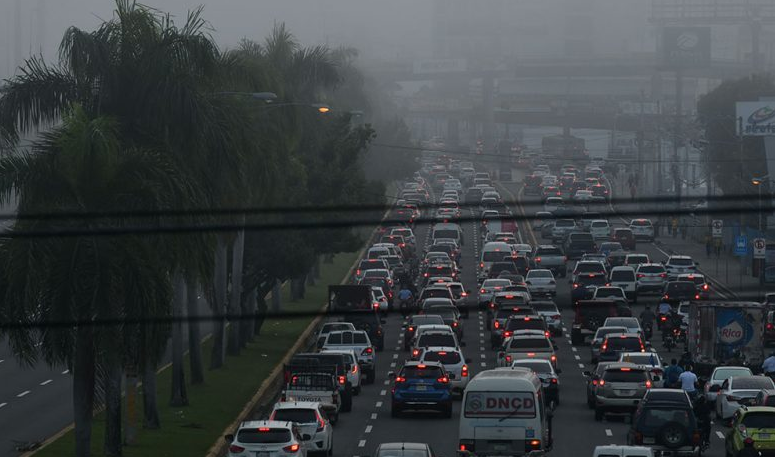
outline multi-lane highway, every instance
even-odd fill
[[[408,413],[397,419],[390,416],[390,384],[387,373],[400,367],[407,354],[403,349],[402,317],[395,313],[387,318],[385,350],[377,355],[377,383],[364,387],[360,396],[356,397],[352,412],[341,416],[335,431],[335,455],[356,456],[372,455],[375,448],[379,443],[400,441],[429,443],[439,456],[448,457],[456,453],[458,442],[458,419],[460,411],[460,401],[455,402],[452,419],[445,419],[434,413]],[[602,422],[594,422],[593,411],[586,406],[586,380],[581,372],[595,368],[590,363],[589,346],[572,347],[570,343],[570,335],[566,333],[557,339],[562,403],[554,414],[554,448],[550,455],[567,456],[591,456],[595,446],[603,444],[625,444],[629,421],[612,417]],[[465,334],[465,356],[471,359],[470,369],[473,375],[483,370],[495,367],[495,351],[490,349],[488,332],[485,328],[484,313],[476,311],[464,322]],[[464,222],[465,238],[461,261],[463,282],[467,289],[476,290],[476,261],[481,244],[477,223]],[[564,327],[569,330],[573,317],[570,302],[570,284],[562,278],[558,283],[557,303],[561,311]],[[708,456],[720,456],[724,454],[722,434],[724,427],[714,424]],[[667,255],[652,243],[639,243],[637,250],[658,261],[665,259]],[[519,196],[517,183],[501,183],[504,200],[515,201]],[[519,228],[524,241],[533,245],[542,240],[529,231],[529,224],[523,223]],[[647,303],[654,308],[657,302],[657,296],[641,297],[632,314],[638,316]],[[428,226],[417,226],[418,251],[430,240]],[[662,358],[669,361],[671,354],[664,351],[656,337],[653,345]],[[516,215],[523,214],[516,204],[513,210]],[[519,173],[515,171],[515,181],[522,181]],[[673,349],[673,356],[679,355],[678,349]],[[611,219],[611,223],[625,223]]]

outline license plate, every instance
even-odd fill
[[[643,440],[643,444],[654,444],[655,442],[655,438],[644,437]]]
[[[492,449],[496,451],[504,451],[508,449],[508,446],[505,444],[493,444]]]
[[[255,457],[269,457],[270,453],[268,452],[255,452]]]
[[[622,396],[629,396],[634,394],[634,390],[615,390],[616,394]]]
[[[759,439],[770,439],[770,433],[759,433],[757,434]]]
[[[427,386],[423,385],[416,385],[415,388],[415,390],[420,391],[425,391],[427,390]]]

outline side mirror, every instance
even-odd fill
[[[234,441],[234,435],[232,434],[228,434],[224,436],[224,440],[230,443]]]

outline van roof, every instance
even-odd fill
[[[475,390],[479,384],[488,388],[523,389],[529,385],[536,391],[541,389],[541,383],[540,379],[531,369],[522,367],[502,367],[480,372],[470,381],[466,389],[468,391]]]

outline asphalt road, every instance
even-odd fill
[[[352,412],[341,416],[335,430],[335,456],[371,456],[379,443],[399,441],[429,443],[438,455],[445,457],[454,456],[457,448],[460,401],[455,401],[452,419],[445,419],[435,413],[408,413],[399,418],[390,418],[390,386],[387,373],[400,367],[407,354],[403,349],[400,314],[387,317],[385,350],[377,355],[377,381],[374,385],[366,386],[355,400]],[[585,395],[586,381],[581,372],[592,369],[588,346],[572,347],[568,333],[557,340],[561,387],[561,403],[554,415],[554,448],[550,455],[561,456],[591,456],[595,446],[605,444],[625,444],[629,421],[623,418],[610,417],[602,422],[595,422],[592,410],[587,408]],[[489,348],[488,335],[481,312],[472,312],[469,320],[463,320],[466,346],[463,353],[473,361],[469,365],[473,375],[480,371],[495,367],[495,352]],[[476,290],[475,265],[479,249],[479,234],[476,225],[468,221],[463,227],[466,235],[461,261],[462,267],[462,280],[467,289]],[[565,328],[569,329],[573,318],[570,306],[570,287],[567,281],[559,280],[557,303],[560,308]],[[704,454],[713,457],[724,455],[723,437],[726,427],[714,425],[710,449]],[[639,243],[637,251],[647,253],[652,259],[663,260],[667,256],[651,243]],[[648,302],[654,308],[657,303],[657,296],[641,296],[632,313],[637,316]],[[418,251],[428,239],[428,227],[417,227]],[[536,244],[526,224],[519,227],[526,242]],[[661,357],[669,361],[671,355],[663,350],[659,341],[654,340],[654,345]],[[505,201],[517,197],[504,194]],[[673,355],[680,355],[679,349],[673,349]],[[506,185],[514,190],[516,185]],[[517,215],[520,208],[514,208]]]

